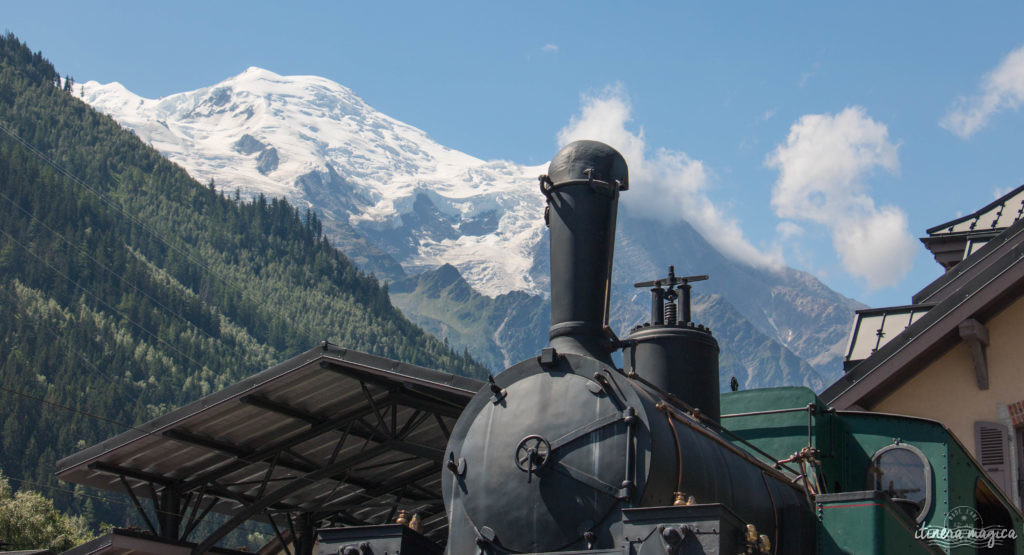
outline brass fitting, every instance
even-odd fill
[[[408,513],[405,509],[401,509],[398,513],[394,524],[399,524],[407,526],[409,525],[409,517]]]
[[[748,544],[755,545],[758,543],[759,535],[755,525],[753,524],[747,524],[745,528],[745,539]]]
[[[687,496],[685,493],[679,492],[673,492],[673,506],[689,506],[697,504],[695,496],[691,495]]]

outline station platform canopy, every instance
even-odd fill
[[[187,542],[173,541],[155,538],[151,535],[128,529],[114,529],[109,532],[83,544],[62,553],[62,555],[189,555],[195,546]],[[253,555],[244,551],[214,547],[207,552],[218,555]],[[50,551],[32,555],[54,555]]]
[[[270,523],[281,546],[320,527],[391,523],[399,510],[419,515],[424,535],[442,541],[448,532],[442,499],[441,481],[447,437],[461,411],[484,382],[324,344],[226,388],[59,461],[56,475],[64,481],[128,494],[154,537],[195,544],[194,553],[206,552],[230,532],[250,520]],[[189,538],[210,512],[227,515],[213,533]],[[145,498],[152,499],[152,508],[142,504]]]

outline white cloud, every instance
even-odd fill
[[[851,218],[842,225],[833,229],[833,242],[847,271],[865,279],[869,288],[874,289],[894,285],[900,281],[910,270],[916,253],[916,240],[909,234],[907,218],[901,209],[891,206],[884,206],[877,210],[859,217]]]
[[[779,175],[772,192],[772,206],[777,216],[793,220],[812,222],[830,229],[834,246],[846,271],[865,280],[869,288],[874,289],[894,285],[910,271],[917,243],[908,230],[907,218],[900,209],[890,206],[877,207],[868,193],[864,180],[877,166],[895,174],[899,169],[898,146],[890,142],[886,126],[869,118],[862,107],[850,107],[837,114],[807,114],[792,125],[787,140],[768,156],[766,164],[779,170]]]
[[[779,239],[785,241],[804,234],[804,229],[794,222],[786,220],[779,223],[776,227],[776,231],[779,237]]]
[[[554,53],[558,52],[559,48],[557,45],[550,43],[544,45],[541,49],[543,52]]]
[[[1009,53],[994,70],[983,77],[979,86],[979,94],[969,98],[960,98],[940,122],[941,126],[963,138],[967,138],[985,126],[993,114],[1009,109],[1018,110],[1024,101],[1024,45]]]
[[[583,97],[580,115],[574,117],[558,134],[559,145],[565,145],[574,140],[587,139],[602,141],[617,149],[626,158],[629,168],[631,188],[622,201],[650,216],[668,222],[685,219],[713,245],[725,255],[738,260],[765,267],[778,267],[782,262],[779,252],[765,253],[752,246],[744,237],[738,221],[728,217],[712,203],[705,193],[709,186],[709,176],[702,162],[691,158],[686,153],[662,148],[649,153],[642,128],[635,132],[626,128],[632,120],[630,103],[622,86],[608,87],[600,95]]]

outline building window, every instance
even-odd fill
[[[929,462],[920,450],[910,445],[899,443],[895,443],[881,449],[874,454],[868,469],[868,488],[884,492],[914,520],[921,523],[930,509],[932,496],[931,492],[932,472]]]
[[[995,422],[975,422],[975,456],[996,486],[1008,495],[1012,493],[1009,442],[1008,429],[1005,425]]]

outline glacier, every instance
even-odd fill
[[[82,83],[82,100],[110,116],[199,180],[226,192],[287,198],[292,204],[318,212],[329,237],[364,269],[396,284],[391,298],[415,321],[437,335],[459,337],[456,348],[473,345],[473,354],[495,369],[536,352],[545,340],[548,253],[543,220],[544,202],[536,181],[547,165],[523,165],[505,160],[483,160],[437,143],[423,131],[377,111],[345,86],[318,76],[284,76],[254,67],[212,86],[155,99],[139,97],[119,83]],[[616,249],[612,325],[621,335],[646,318],[649,303],[631,287],[631,282],[660,277],[672,263],[679,273],[710,274],[712,279],[695,289],[695,306],[708,312],[697,317],[716,325],[723,352],[723,372],[735,374],[746,387],[803,383],[819,389],[838,376],[854,310],[864,306],[831,290],[809,274],[788,267],[767,268],[723,255],[687,222],[655,221],[634,210],[624,195]],[[469,311],[450,305],[467,300],[474,304]],[[526,333],[512,329],[517,325],[539,328]]]

